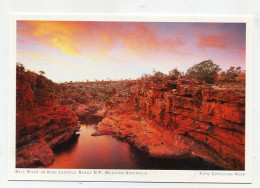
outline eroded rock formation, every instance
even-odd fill
[[[16,111],[16,167],[20,168],[23,167],[27,167],[48,166],[53,163],[54,157],[52,149],[56,146],[69,140],[79,129],[78,118],[74,112],[70,107],[58,104],[54,98],[55,91],[59,89],[57,85],[43,76],[32,72],[26,72],[22,70],[17,71],[17,81],[16,90],[17,94],[16,103],[17,106]]]
[[[88,123],[101,121],[97,126],[97,131],[91,135],[96,136],[109,134],[131,143],[141,150],[147,151],[152,157],[199,157],[224,169],[243,170],[245,162],[245,86],[241,84],[230,84],[210,85],[185,78],[178,79],[174,78],[153,76],[131,81],[126,80],[122,81],[64,83],[59,85],[54,83],[43,76],[31,72],[17,71],[17,80],[16,149],[16,167],[25,167],[48,166],[54,161],[53,148],[58,145],[67,141],[79,130],[78,119]]]
[[[106,134],[110,134],[134,144],[137,148],[145,150],[153,156],[160,157],[193,156],[199,157],[222,168],[227,169],[240,170],[244,169],[245,155],[245,99],[244,86],[240,85],[226,86],[217,86],[204,84],[185,79],[174,80],[163,78],[161,79],[153,78],[138,80],[131,89],[129,96],[119,101],[114,98],[106,102],[107,110],[106,118],[98,124],[97,129],[93,136]]]

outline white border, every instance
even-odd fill
[[[170,15],[166,16],[142,15],[123,15],[79,14],[10,14],[9,21],[9,89],[8,100],[9,104],[8,115],[8,180],[48,180],[71,181],[123,181],[146,182],[208,182],[231,183],[250,183],[252,180],[252,83],[253,73],[252,69],[253,55],[253,17],[249,16],[176,16]],[[245,163],[245,171],[230,171],[176,170],[87,170],[89,169],[83,170],[80,171],[91,172],[91,174],[78,174],[79,170],[75,169],[62,170],[56,169],[15,169],[15,117],[16,107],[15,103],[16,83],[15,71],[16,55],[16,20],[45,20],[68,21],[116,21],[163,22],[219,22],[224,23],[228,22],[233,23],[246,23],[246,106],[246,124]],[[139,172],[148,173],[145,175],[126,175],[125,172]],[[104,175],[105,171],[114,172],[123,172],[123,175],[114,174]],[[220,172],[232,175],[212,175],[219,172]],[[59,172],[69,172],[71,173],[76,172],[76,174],[59,174]],[[15,173],[15,170],[20,170],[26,173]],[[237,176],[236,173],[244,173],[244,176]],[[95,171],[101,171],[102,174],[94,174]],[[200,175],[204,173],[207,172],[211,175]],[[56,174],[48,173],[46,172],[56,172]]]

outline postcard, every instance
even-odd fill
[[[186,16],[104,15],[68,14],[64,15],[44,14],[10,14],[9,111],[9,149],[8,174],[9,180],[96,181],[172,182],[251,183],[252,173],[252,91],[253,34],[252,17],[228,16]]]

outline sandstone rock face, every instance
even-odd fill
[[[56,146],[69,140],[79,129],[78,118],[69,106],[63,106],[56,103],[54,98],[55,84],[43,76],[31,72],[17,71],[17,88],[16,86],[17,95],[16,102],[17,106],[16,111],[16,167],[19,168],[27,167],[48,166],[53,163],[54,157],[52,149]]]
[[[102,120],[104,117],[105,110],[102,104],[96,103],[91,103],[87,105],[85,104],[76,103],[71,105],[70,105],[72,109],[76,114],[78,116],[79,120],[88,124],[95,123],[96,123]]]
[[[98,132],[92,134],[95,136],[105,134],[111,134],[132,143],[140,149],[146,150],[153,156],[162,157],[187,156],[196,156],[225,169],[243,170],[245,162],[245,95],[243,86],[236,86],[230,87],[210,85],[198,83],[182,79],[177,80],[163,79],[146,79],[144,80],[137,80],[133,87],[131,87],[131,92],[124,102],[116,102],[112,107],[107,100],[107,114],[104,120],[99,123],[97,128]]]

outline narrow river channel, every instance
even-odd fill
[[[133,146],[125,142],[123,142],[109,135],[97,136],[90,136],[95,130],[95,124],[90,125],[82,124],[81,128],[79,133],[66,143],[54,149],[55,158],[54,163],[47,168],[68,169],[170,169],[174,170],[187,169],[206,169],[216,170],[220,168],[213,165],[207,163],[201,159],[195,158],[164,159],[152,158],[145,152],[140,151]]]

